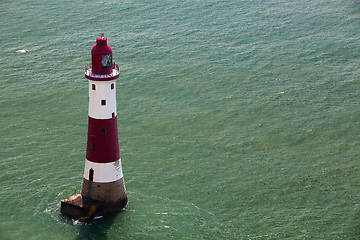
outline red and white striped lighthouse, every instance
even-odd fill
[[[109,44],[107,44],[107,39],[102,36],[96,39],[96,43],[91,50],[92,62],[85,67],[85,76],[89,81],[89,98],[88,121],[88,134],[85,165],[83,179],[81,194],[78,194],[62,201],[61,208],[62,213],[75,217],[87,217],[99,215],[109,212],[119,210],[125,207],[127,203],[127,198],[122,170],[118,138],[117,123],[116,100],[116,86],[115,81],[119,76],[119,67],[112,59],[112,50]],[[80,206],[81,211],[74,208],[70,205]]]

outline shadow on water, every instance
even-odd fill
[[[108,233],[115,219],[121,212],[117,213],[113,213],[105,215],[104,217],[100,219],[94,220],[88,223],[82,223],[80,227],[80,231],[78,237],[74,239],[77,240],[93,240],[98,239],[105,240],[109,239],[108,237]]]

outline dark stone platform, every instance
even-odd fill
[[[114,203],[105,202],[88,199],[83,197],[81,193],[79,193],[61,201],[61,213],[65,215],[69,216],[73,218],[78,218],[83,221],[90,220],[97,216],[102,216],[107,213],[112,212],[118,211],[124,208],[127,204],[127,197],[121,201]]]

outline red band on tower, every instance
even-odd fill
[[[117,117],[109,119],[96,119],[89,117],[88,120],[88,138],[86,155],[86,159],[92,162],[100,163],[104,163],[113,162],[120,158],[120,154],[118,140],[117,121]]]

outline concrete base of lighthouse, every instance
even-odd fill
[[[122,209],[126,206],[128,202],[123,177],[117,181],[110,183],[97,183],[89,181],[90,180],[83,179],[83,183],[82,192],[74,195],[68,198],[61,201],[61,213],[74,218],[79,218],[82,220],[88,220],[93,218],[97,216],[101,216],[107,213],[112,212],[118,211]]]

